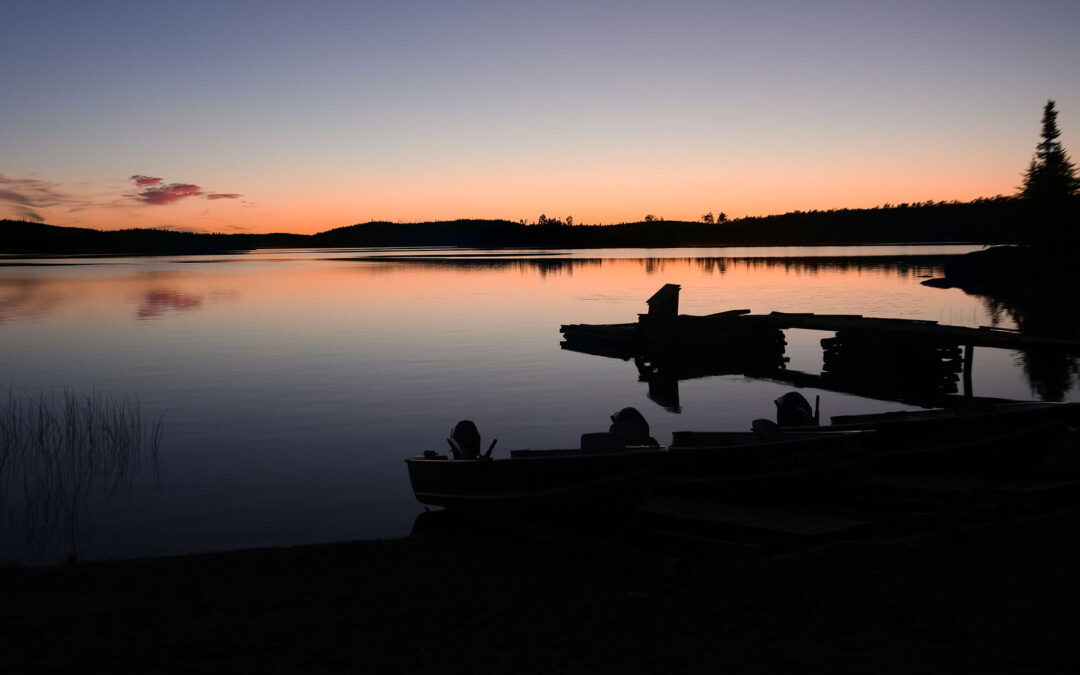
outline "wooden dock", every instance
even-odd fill
[[[569,324],[561,326],[565,349],[653,364],[647,379],[671,387],[661,374],[690,372],[743,373],[749,376],[783,381],[888,400],[917,401],[928,396],[930,400],[957,392],[961,377],[964,396],[974,396],[972,382],[974,351],[978,347],[1080,355],[1080,335],[1058,334],[1035,334],[988,326],[973,327],[946,325],[930,320],[870,317],[859,315],[774,312],[754,315],[747,309],[734,309],[707,315],[678,314],[679,285],[669,283],[647,300],[650,309],[633,323],[609,324]],[[824,364],[822,376],[786,370],[784,329],[816,330],[835,334],[823,338]],[[892,383],[889,391],[880,391],[882,382]],[[677,395],[668,396],[677,408]]]
[[[940,324],[936,321],[869,317],[858,315],[834,315],[773,312],[765,315],[742,314],[726,316],[772,328],[785,329],[795,328],[836,332],[843,331],[857,331],[899,335],[916,340],[945,344],[1012,349],[1027,349],[1045,347],[1057,347],[1080,352],[1080,336],[1042,335],[1025,334],[1014,330],[983,326],[976,328]]]
[[[1017,349],[1053,347],[1080,352],[1080,335],[1045,335],[1022,333],[1016,330],[985,326],[976,328],[941,324],[931,320],[871,317],[856,315],[772,312],[768,314],[753,314],[747,309],[734,309],[707,315],[683,315],[678,313],[679,284],[667,284],[646,301],[650,311],[638,315],[637,324],[565,324],[560,329],[567,339],[624,341],[631,340],[661,340],[667,335],[687,336],[695,332],[740,335],[756,332],[797,328],[822,331],[889,335],[938,344]]]

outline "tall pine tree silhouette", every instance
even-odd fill
[[[1029,242],[1045,247],[1063,244],[1076,244],[1080,238],[1080,228],[1076,223],[1080,198],[1080,180],[1076,176],[1076,170],[1058,139],[1061,135],[1057,125],[1057,112],[1054,100],[1048,100],[1044,108],[1042,123],[1042,140],[1038,145],[1025,176],[1020,195],[1031,206],[1032,226]]]
[[[1057,112],[1054,100],[1048,100],[1045,106],[1042,121],[1042,140],[1038,145],[1030,166],[1025,175],[1021,196],[1032,201],[1043,203],[1053,203],[1077,194],[1080,189],[1080,183],[1075,174],[1075,168],[1058,139],[1061,135],[1057,125]]]

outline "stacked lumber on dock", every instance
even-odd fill
[[[856,393],[864,391],[896,400],[929,395],[937,396],[956,393],[964,365],[962,348],[958,345],[931,339],[906,335],[849,329],[837,332],[835,337],[822,339],[823,355],[823,381],[826,386]]]

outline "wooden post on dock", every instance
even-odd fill
[[[965,344],[964,349],[963,376],[963,396],[972,398],[973,394],[972,378],[973,358],[974,345],[970,344]]]
[[[647,300],[649,308],[647,316],[648,320],[653,322],[664,321],[671,321],[677,318],[680,284],[666,284]]]

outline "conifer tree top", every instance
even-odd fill
[[[1025,176],[1021,194],[1025,199],[1045,203],[1053,203],[1075,195],[1080,191],[1080,180],[1076,178],[1075,168],[1058,139],[1061,135],[1057,125],[1057,112],[1054,100],[1048,100],[1044,107],[1042,122],[1042,139],[1038,146]]]

